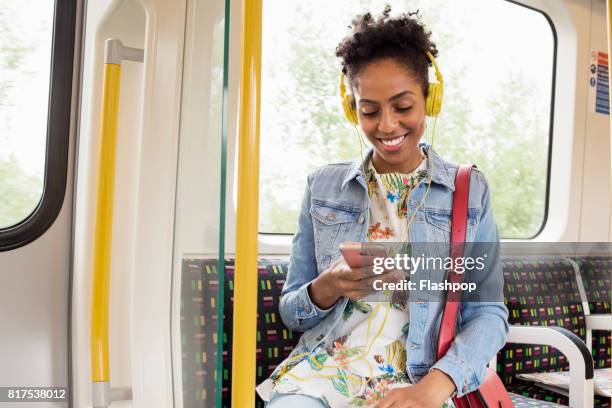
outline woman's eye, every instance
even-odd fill
[[[370,117],[375,115],[379,112],[378,111],[366,112],[362,111],[362,114],[367,117]]]
[[[406,112],[412,109],[412,106],[407,106],[409,107],[397,107],[396,109],[400,112]]]

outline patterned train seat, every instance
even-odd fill
[[[215,397],[209,393],[215,389],[216,380],[214,374],[216,366],[217,330],[217,297],[218,277],[217,260],[184,259],[181,287],[180,314],[182,362],[183,398],[183,407],[190,407],[214,406]]]
[[[502,259],[505,283],[504,291],[506,304],[509,310],[509,324],[514,325],[552,326],[562,327],[574,333],[584,341],[586,340],[586,321],[576,279],[576,274],[573,263],[561,257],[537,257],[517,258],[508,257]],[[568,405],[568,397],[539,387],[533,383],[515,378],[517,374],[566,370],[570,368],[565,356],[552,347],[544,345],[507,344],[498,354],[497,369],[508,389],[518,394],[563,405]],[[596,398],[595,407],[610,407],[610,399]]]
[[[590,256],[586,257],[578,257],[573,259],[579,267],[587,298],[591,314],[611,314],[612,284],[612,257],[606,256]],[[612,348],[612,336],[610,331],[593,331],[592,352],[595,364],[595,368],[606,368],[612,366],[611,350]]]
[[[184,259],[181,292],[181,332],[182,352],[183,406],[187,408],[215,407],[214,395],[206,395],[216,388],[214,374],[216,368],[218,287],[217,260]],[[278,303],[287,272],[287,259],[260,259],[258,270],[258,305],[256,373],[257,384],[263,381],[281,361],[287,357],[297,342],[300,333],[293,333],[284,326],[278,313]],[[525,348],[512,346],[503,350],[498,359],[498,371],[503,368],[502,373],[510,389],[515,390],[511,397],[517,408],[530,407],[558,407],[557,402],[564,402],[562,398],[552,397],[533,388],[531,384],[521,384],[511,378],[514,370],[545,367],[549,369],[563,368],[565,361],[563,357],[546,346]],[[545,297],[536,299],[527,294],[518,294],[527,289],[517,285],[523,273],[530,269],[530,273],[544,273],[547,277],[563,279],[565,276],[553,271],[559,264],[533,264],[529,266],[515,263],[508,266],[508,274],[519,273],[510,281],[514,283],[511,305],[519,312],[510,315],[516,325],[517,317],[538,315],[540,308],[535,308]],[[229,258],[226,262],[225,303],[224,314],[222,392],[223,407],[230,407],[231,380],[232,314],[234,271],[233,261]],[[580,333],[584,317],[580,320],[580,311],[573,306],[562,310],[567,313],[574,331]],[[557,314],[557,307],[545,312],[550,321],[542,325],[553,324],[556,319],[562,319],[565,325],[567,319]],[[559,294],[554,300],[565,306],[565,300],[573,304],[573,296]],[[263,407],[263,403],[257,396],[256,407]],[[527,308],[520,306],[518,300],[528,302]],[[528,396],[534,396],[542,401],[532,399]],[[547,298],[545,304],[553,302]]]
[[[256,360],[256,383],[258,384],[264,381],[274,369],[281,362],[289,355],[299,339],[299,333],[294,334],[291,330],[287,329],[282,322],[278,311],[281,291],[286,278],[288,261],[280,259],[260,259],[258,271],[258,304]],[[233,291],[234,273],[233,260],[226,265],[226,276],[227,282],[225,299],[230,300],[225,309],[224,334],[223,407],[230,407],[231,383],[231,353],[227,353],[232,347],[232,338],[231,334],[233,318]],[[264,407],[263,401],[256,395],[256,407]]]
[[[181,327],[183,375],[183,406],[187,408],[196,407],[214,407],[214,395],[206,395],[216,388],[214,374],[216,368],[217,352],[217,331],[218,281],[217,260],[183,259],[183,277],[181,291]],[[263,259],[259,261],[258,274],[258,307],[256,373],[257,383],[264,381],[275,367],[289,355],[299,337],[284,326],[278,313],[280,295],[287,272],[287,260],[275,259]],[[231,361],[233,310],[234,268],[233,258],[225,261],[225,284],[224,297],[225,301],[223,329],[223,379],[222,394],[224,407],[230,407],[231,383]],[[263,407],[263,403],[257,396],[257,407]]]

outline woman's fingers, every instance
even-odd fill
[[[367,266],[359,268],[353,269],[352,270],[350,275],[350,279],[353,280],[358,281],[366,279],[377,276],[372,270],[372,266]]]
[[[386,283],[397,282],[406,277],[403,272],[396,270],[387,271],[381,274],[375,274],[372,269],[371,265],[358,268],[351,268],[342,257],[333,263],[329,270],[333,278],[334,286],[340,291],[340,295],[354,300],[363,298],[381,288],[379,283]],[[377,286],[375,281],[379,281]]]
[[[330,268],[330,270],[337,279],[343,279],[351,281],[358,281],[371,276],[375,275],[372,270],[372,266],[365,266],[358,268],[352,268],[342,259],[335,262]]]

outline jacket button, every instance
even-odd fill
[[[358,218],[358,222],[359,224],[363,224],[365,220],[365,218],[363,215]]]
[[[328,214],[325,218],[329,221],[334,221],[336,219],[336,215],[335,212],[332,212]]]

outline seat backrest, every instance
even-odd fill
[[[579,268],[581,277],[583,282],[591,315],[592,314],[611,314],[612,282],[612,257],[608,256],[586,256],[573,258]],[[610,367],[612,360],[612,333],[609,331],[600,331],[594,330],[592,334],[592,353],[595,365],[595,368],[605,368]]]
[[[586,326],[584,312],[577,284],[574,266],[570,261],[561,257],[502,257],[502,263],[505,282],[504,289],[505,302],[509,312],[509,324],[516,325],[556,326],[570,330],[586,341]],[[498,371],[506,384],[511,384],[515,375],[522,373],[554,371],[568,368],[567,358],[557,350],[549,346],[537,345],[507,344],[498,354]]]
[[[214,406],[215,395],[210,392],[216,388],[216,381],[215,377],[217,349],[217,307],[218,273],[217,269],[218,261],[214,259],[197,259],[185,258],[182,263],[180,311],[181,320],[180,324],[181,336],[183,407]]]
[[[576,257],[572,258],[579,267],[587,298],[591,314],[611,314],[612,284],[612,257],[608,256],[586,256],[584,257]]]
[[[564,258],[523,257],[519,258],[506,257],[502,259],[505,282],[505,301],[509,311],[509,324],[523,325],[558,326],[566,328],[585,340],[586,327],[583,309],[576,281],[574,266]],[[194,384],[203,384],[205,389],[214,389],[213,373],[216,366],[216,314],[218,277],[215,260],[194,260],[186,259],[183,263],[183,269],[181,326],[183,346],[183,376],[192,374]],[[278,311],[281,290],[286,278],[288,259],[260,259],[258,271],[257,373],[257,384],[266,379],[275,367],[287,357],[297,342],[299,335],[291,332],[282,323]],[[505,346],[498,355],[498,370],[506,383],[511,384],[514,374],[540,371],[550,371],[567,368],[567,362],[564,356],[552,347],[514,344]],[[226,273],[223,348],[224,352],[223,387],[224,406],[229,406],[229,396],[231,392],[231,381],[232,314],[234,268],[233,259],[226,261]],[[190,398],[200,404],[206,399],[204,391],[195,395],[189,381],[184,378],[184,401]],[[257,406],[264,405],[259,400]]]
[[[218,290],[218,259],[184,259],[181,287],[181,325],[183,388],[183,407],[214,406],[214,396],[206,393],[214,389],[216,385],[214,373],[216,369]],[[266,379],[276,366],[286,358],[294,347],[300,337],[284,326],[278,314],[280,295],[286,278],[288,259],[260,259],[258,269],[258,303],[256,372],[257,384]],[[230,406],[231,384],[231,363],[234,275],[234,259],[225,259],[225,274],[224,297],[222,398],[224,407]],[[257,406],[263,407],[263,402],[258,399]]]
[[[281,292],[286,278],[288,263],[288,259],[276,258],[278,259],[259,259],[258,276],[257,334],[256,357],[256,383],[258,384],[265,380],[272,372],[290,353],[297,343],[299,336],[284,326],[279,315],[279,304]],[[232,337],[234,273],[234,267],[233,260],[227,260],[226,265],[226,288],[225,297],[226,301],[224,327],[223,398],[224,406],[230,406],[231,384],[231,359]],[[263,407],[263,403],[257,396],[257,407]]]

